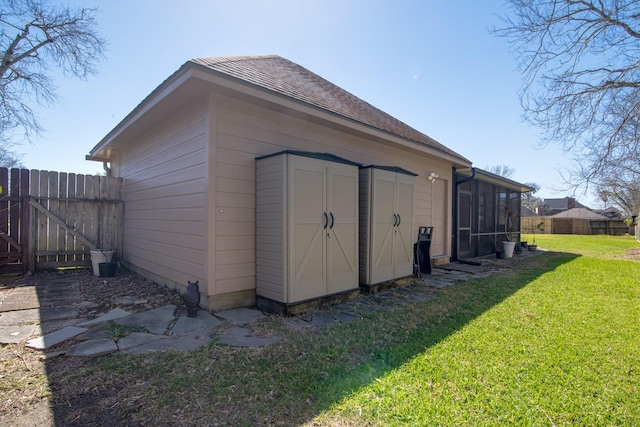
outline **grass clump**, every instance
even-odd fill
[[[131,325],[121,325],[114,322],[111,322],[109,326],[109,332],[112,338],[117,339],[125,337],[132,333],[139,332],[143,333],[148,332],[146,328],[141,326]]]

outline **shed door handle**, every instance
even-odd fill
[[[332,229],[334,225],[335,221],[335,220],[334,216],[332,212],[330,212],[331,220],[331,224],[330,229]]]
[[[326,212],[323,213],[324,219],[324,224],[323,228],[326,229],[328,225],[328,217]]]
[[[398,227],[401,223],[401,218],[400,214],[397,214],[398,219],[398,223],[397,225]]]

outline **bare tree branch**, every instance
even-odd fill
[[[510,11],[503,19],[503,26],[493,31],[496,35],[506,38],[509,42],[523,76],[523,85],[520,95],[525,120],[542,129],[543,144],[559,144],[575,161],[575,166],[568,176],[574,187],[594,185],[600,189],[615,174],[626,179],[638,179],[632,175],[640,169],[640,155],[638,139],[640,132],[640,0],[506,0]]]
[[[95,19],[95,9],[83,8],[73,9],[52,4],[47,0],[0,0],[0,70],[0,144],[7,145],[14,143],[12,139],[14,131],[21,129],[27,139],[43,130],[34,111],[35,105],[48,106],[57,100],[56,89],[48,75],[51,67],[57,67],[68,75],[84,78],[96,72],[96,66],[103,57],[106,41],[100,37]]]

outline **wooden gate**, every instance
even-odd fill
[[[11,169],[11,179],[9,179],[9,171],[5,168],[0,168],[0,272],[26,272],[28,267],[29,204],[28,194],[29,190],[29,170]]]
[[[117,255],[122,253],[122,225],[124,209],[122,198],[122,179],[103,176],[33,170],[0,168],[0,274],[15,271],[31,271],[64,267],[90,265],[90,250],[95,248],[115,250]]]

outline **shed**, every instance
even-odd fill
[[[284,268],[275,246],[265,253],[262,246],[291,237],[268,210],[277,208],[275,203],[263,205],[267,211],[257,212],[258,201],[278,196],[289,206],[275,209],[289,220],[294,208],[303,208],[302,201],[325,200],[308,216],[300,216],[298,245],[317,243],[307,234],[331,226],[331,213],[336,225],[341,221],[326,203],[325,194],[335,182],[327,178],[332,170],[330,161],[318,159],[318,154],[343,159],[346,163],[409,170],[412,181],[411,225],[407,239],[416,240],[419,225],[434,226],[431,255],[448,259],[451,255],[453,168],[470,168],[470,160],[301,66],[277,55],[191,59],[164,81],[90,151],[87,159],[104,162],[112,174],[125,179],[123,193],[125,202],[123,260],[127,267],[167,286],[183,289],[189,280],[200,281],[203,305],[212,310],[254,305],[256,301],[257,277]],[[301,182],[313,191],[313,197],[297,197],[297,206],[285,195],[296,182],[289,180],[291,168],[303,164],[305,172],[299,175]],[[257,159],[284,153],[270,170],[257,171]],[[348,269],[355,269],[354,281],[339,288],[350,289],[361,280],[357,256]],[[395,227],[399,223],[396,211],[386,226]],[[258,265],[258,253],[268,256],[269,262]],[[285,294],[279,291],[268,295],[275,299]],[[296,162],[300,155],[314,161]],[[266,237],[280,229],[281,235]],[[317,267],[312,274],[325,274]],[[327,252],[313,252],[324,258]],[[302,256],[298,262],[311,262]],[[311,221],[305,229],[302,221]]]

